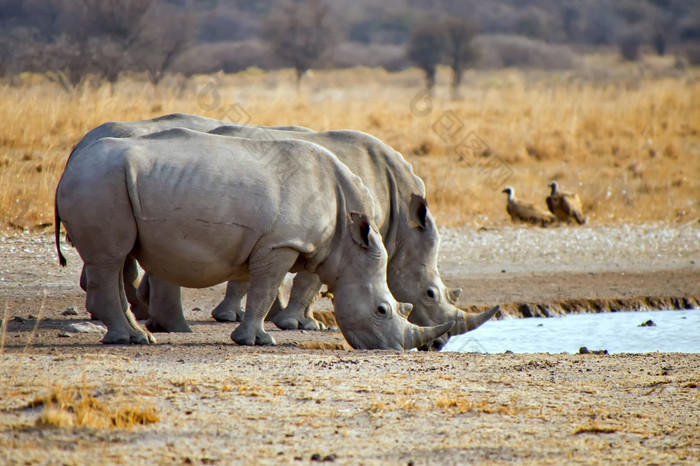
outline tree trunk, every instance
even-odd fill
[[[463,74],[461,67],[453,67],[452,93],[452,99],[457,100],[460,98],[459,93],[459,88],[461,84],[462,80]]]
[[[305,70],[299,68],[295,68],[296,80],[296,92],[298,93],[300,92],[300,88],[301,80],[305,71]]]
[[[434,68],[429,68],[425,69],[426,81],[426,87],[428,91],[432,92],[434,88],[436,80],[436,68],[432,67]]]

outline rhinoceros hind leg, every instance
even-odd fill
[[[137,320],[148,319],[149,315],[148,304],[148,293],[149,293],[147,281],[144,276],[143,282],[145,282],[145,289],[142,290],[138,283],[138,269],[136,261],[132,256],[128,256],[125,262],[123,271],[124,287],[127,299],[130,305],[130,308]]]
[[[227,285],[225,298],[213,309],[211,314],[214,319],[219,322],[240,322],[243,320],[244,310],[241,303],[248,290],[248,282],[239,282],[229,281]]]
[[[108,330],[102,341],[106,344],[148,344],[153,338],[140,329],[133,319],[133,315],[127,308],[127,301],[123,287],[122,264],[101,264],[99,265],[86,265],[87,287],[86,309],[93,315],[97,317],[106,325]]]
[[[322,285],[317,275],[304,272],[299,272],[294,279],[289,301],[287,307],[274,317],[273,321],[278,328],[285,330],[301,329],[308,330],[317,330],[321,329],[321,325],[313,317],[311,307]]]
[[[147,322],[147,327],[150,331],[191,333],[192,331],[185,319],[181,301],[181,289],[179,286],[163,280],[151,274],[146,274],[143,280],[148,281],[149,293],[148,308],[151,322]]]
[[[257,251],[249,259],[250,284],[246,304],[246,311],[242,322],[231,334],[231,339],[240,345],[274,345],[275,341],[263,328],[264,319],[271,307],[276,297],[281,284],[287,271],[292,268],[298,257],[299,253],[293,249],[282,248],[270,250]]]

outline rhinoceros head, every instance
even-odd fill
[[[388,268],[388,284],[395,298],[400,301],[414,304],[409,318],[410,322],[423,326],[431,326],[451,321],[456,322],[450,331],[433,342],[432,347],[438,349],[442,347],[450,336],[465,333],[478,327],[492,317],[498,309],[496,308],[476,316],[470,316],[455,306],[457,300],[461,294],[461,288],[450,289],[445,286],[440,277],[437,266],[440,241],[439,232],[422,196],[414,194],[411,200],[406,221],[399,235],[396,248]]]
[[[431,342],[449,330],[455,321],[442,322],[432,327],[419,327],[408,321],[406,317],[411,311],[412,305],[397,302],[389,290],[386,279],[387,254],[374,222],[368,216],[352,212],[348,224],[352,241],[346,241],[343,257],[344,263],[340,265],[338,277],[332,285],[336,319],[341,331],[350,345],[357,349],[409,349],[422,346]]]

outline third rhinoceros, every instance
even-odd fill
[[[146,272],[173,286],[206,287],[228,280],[251,281],[244,320],[230,337],[239,344],[275,344],[261,326],[286,272],[303,270],[318,275],[334,294],[335,313],[340,329],[354,348],[408,349],[426,344],[452,328],[454,321],[427,328],[411,324],[404,318],[412,306],[398,304],[385,284],[387,255],[374,222],[373,200],[361,181],[330,152],[314,144],[298,140],[264,141],[220,136],[176,128],[141,137],[101,139],[74,151],[57,187],[55,204],[57,246],[62,265],[66,262],[60,252],[59,233],[61,221],[84,263],[87,282],[87,309],[108,326],[103,343],[148,343],[148,337],[135,323],[127,307],[121,272],[128,257],[134,257]],[[182,314],[160,317],[182,319]]]

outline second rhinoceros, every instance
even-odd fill
[[[229,280],[250,281],[245,317],[230,337],[239,344],[274,344],[273,338],[265,332],[262,324],[286,272],[304,270],[318,275],[335,295],[334,304],[338,325],[353,348],[408,349],[426,344],[448,331],[455,322],[421,328],[405,320],[411,306],[397,303],[386,285],[386,253],[373,218],[373,200],[359,178],[326,149],[305,141],[260,141],[174,129],[140,137],[101,139],[74,151],[58,185],[55,200],[57,248],[62,265],[66,262],[60,251],[60,221],[84,262],[87,281],[86,308],[109,327],[103,343],[148,343],[150,337],[138,327],[128,309],[121,272],[128,257],[134,257],[146,272],[174,286],[205,287]]]
[[[457,321],[448,335],[461,334],[479,327],[497,312],[497,307],[478,315],[468,315],[454,305],[462,290],[446,288],[437,272],[440,237],[435,221],[427,207],[424,184],[401,154],[375,137],[359,131],[345,130],[322,132],[294,132],[264,128],[235,125],[219,127],[210,133],[268,140],[290,138],[312,142],[328,149],[355,174],[359,176],[372,195],[376,222],[389,256],[387,273],[389,288],[397,299],[414,305],[408,320],[419,325],[432,325],[451,320]],[[318,328],[308,308],[321,285],[319,278],[307,273],[300,273],[295,277],[289,303],[273,320],[281,329]],[[241,301],[246,289],[246,283],[229,282],[225,299],[212,313],[217,320],[240,320],[242,312]],[[434,342],[438,348],[445,343],[446,337]]]

